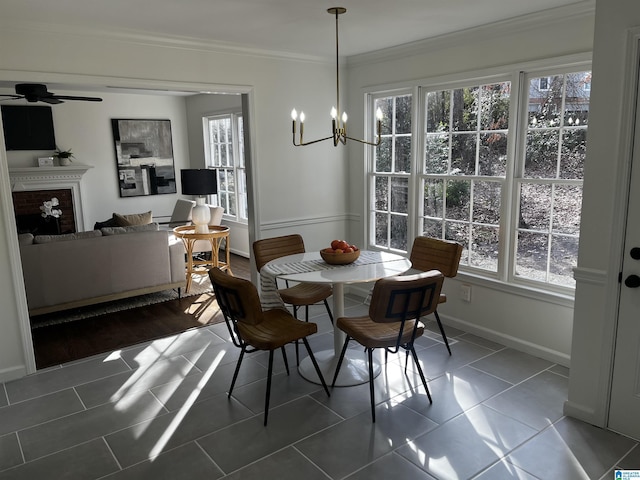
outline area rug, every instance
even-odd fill
[[[31,318],[31,326],[32,330],[48,326],[90,318],[107,314],[165,302],[180,298],[198,296],[212,293],[212,287],[208,277],[202,276],[193,279],[190,290],[187,294],[182,288],[180,296],[177,290],[171,289],[103,303],[81,307],[53,313],[35,316]]]

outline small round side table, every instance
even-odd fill
[[[189,292],[193,275],[208,275],[208,269],[216,267],[225,270],[232,275],[230,264],[229,226],[215,226],[209,225],[209,233],[196,233],[194,226],[190,225],[174,227],[173,231],[177,238],[181,238],[184,244],[186,252],[186,287],[185,291]],[[199,240],[209,241],[211,248],[211,260],[194,260],[193,255],[194,243]],[[225,240],[225,261],[219,259],[219,250],[223,240]]]

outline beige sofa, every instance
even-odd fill
[[[26,294],[30,315],[36,315],[174,288],[180,289],[186,285],[184,253],[183,245],[163,230],[158,230],[157,224],[139,226],[104,228],[97,230],[66,235],[44,236],[20,235],[20,247]]]

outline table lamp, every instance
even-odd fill
[[[216,170],[210,169],[182,169],[181,174],[182,194],[187,195],[196,195],[196,204],[193,208],[192,213],[192,222],[195,226],[195,233],[209,233],[208,225],[210,220],[210,209],[205,203],[206,195],[217,194],[217,187]]]

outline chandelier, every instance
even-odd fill
[[[340,143],[346,144],[348,139],[368,145],[376,146],[380,145],[381,139],[381,132],[382,112],[379,107],[376,112],[377,124],[377,138],[375,142],[371,142],[351,137],[347,135],[347,115],[345,111],[339,117],[340,105],[340,90],[339,67],[339,47],[338,24],[339,15],[346,13],[346,8],[340,7],[332,7],[327,10],[328,14],[335,15],[336,27],[336,105],[331,110],[331,127],[332,135],[327,137],[311,141],[305,142],[303,137],[304,133],[304,128],[305,114],[301,111],[299,116],[295,108],[292,110],[291,115],[293,123],[293,146],[304,146],[332,139],[335,147]],[[299,138],[296,143],[296,137],[298,121],[299,123]]]

